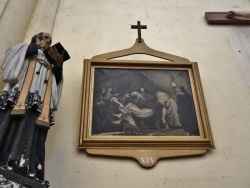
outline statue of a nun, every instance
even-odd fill
[[[30,44],[26,44],[22,43],[15,46],[11,47],[6,51],[6,55],[1,67],[2,69],[5,86],[0,96],[0,167],[4,169],[38,181],[43,182],[44,178],[45,145],[48,129],[54,124],[53,113],[57,108],[61,95],[63,83],[62,68],[64,57],[64,51],[60,54],[56,48],[51,47],[52,38],[49,33],[41,32],[33,37]],[[44,50],[48,51],[50,62],[46,57]]]

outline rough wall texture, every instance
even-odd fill
[[[36,34],[41,31],[52,33],[54,22],[59,4],[60,0],[41,0],[39,1],[38,2],[35,11],[32,18],[28,29],[26,34],[25,41],[25,42],[29,42],[31,38],[34,34]]]
[[[29,26],[35,8],[37,3],[37,0],[26,0],[22,1],[12,0],[3,0],[0,5],[1,9],[0,26],[0,32],[1,42],[0,51],[0,55],[1,61],[4,56],[4,53],[8,47],[17,43],[22,42]]]
[[[0,3],[0,15],[1,17],[7,4],[8,0],[1,0]]]

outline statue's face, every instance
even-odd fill
[[[41,48],[46,49],[47,49],[51,46],[52,38],[50,34],[48,33],[41,33],[38,35],[38,39],[40,43]]]

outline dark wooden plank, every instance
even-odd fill
[[[205,12],[205,18],[208,24],[236,24],[234,25],[241,24],[250,24],[250,19],[240,19],[232,18],[232,19],[227,17],[228,12]]]

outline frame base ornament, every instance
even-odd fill
[[[140,150],[126,149],[122,150],[118,149],[86,149],[87,153],[94,155],[110,156],[123,157],[128,157],[136,159],[140,164],[142,166],[148,168],[152,167],[156,164],[159,159],[163,158],[178,157],[182,156],[199,155],[206,153],[206,150]]]

